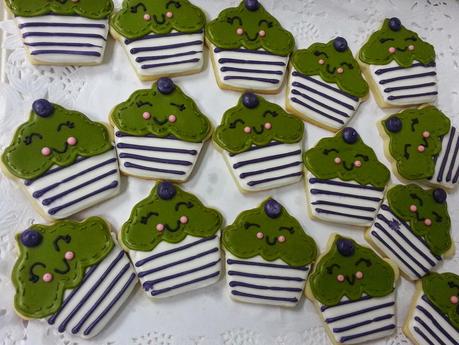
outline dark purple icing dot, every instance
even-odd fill
[[[48,101],[45,99],[39,99],[35,101],[34,101],[32,105],[33,110],[38,116],[43,117],[48,117],[53,113],[54,109],[53,104]]]
[[[402,128],[402,122],[399,117],[395,116],[393,116],[388,119],[387,119],[385,123],[387,130],[394,133],[399,132]]]
[[[255,11],[258,10],[259,6],[259,4],[258,0],[244,0],[245,7],[249,10],[251,11]]]
[[[336,246],[339,253],[343,256],[348,257],[353,255],[355,251],[355,247],[353,241],[350,241],[352,240],[341,238],[343,239],[339,239],[336,243]]]
[[[277,201],[273,199],[269,199],[265,204],[264,206],[264,210],[267,216],[271,218],[276,218],[280,216],[282,209],[282,205],[277,202]]]
[[[169,94],[173,92],[175,88],[174,82],[169,78],[165,77],[161,77],[163,78],[158,79],[157,84],[157,90],[163,94]]]
[[[359,135],[355,129],[351,127],[347,127],[343,129],[343,131],[342,136],[344,141],[349,144],[353,144],[356,143],[359,137]]]
[[[336,37],[334,40],[333,45],[336,51],[341,52],[343,52],[347,50],[348,48],[348,44],[346,40],[342,37]]]
[[[40,232],[33,230],[28,229],[24,231],[23,231],[20,236],[20,240],[23,245],[27,247],[35,247],[39,245],[42,241],[43,238]]]
[[[172,183],[168,182],[160,182],[157,189],[157,194],[161,199],[165,200],[169,200],[173,198],[176,194],[176,190],[174,185]]]
[[[389,28],[393,31],[400,31],[401,27],[401,21],[397,17],[393,17],[389,19]]]
[[[433,190],[433,197],[436,202],[441,203],[441,204],[445,202],[447,198],[447,194],[444,189],[440,188],[437,188]]]
[[[247,92],[243,94],[242,98],[242,102],[246,108],[254,108],[258,106],[259,105],[259,101],[257,97],[254,93]]]

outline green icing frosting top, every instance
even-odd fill
[[[161,80],[152,85],[152,89],[144,89],[135,91],[128,100],[116,106],[111,114],[111,121],[118,129],[131,135],[142,136],[152,134],[159,137],[166,137],[171,135],[181,140],[189,142],[202,142],[208,138],[212,130],[210,121],[198,108],[194,101],[189,97],[176,85],[173,91],[168,94],[159,91],[158,86]],[[174,120],[169,119],[172,114],[174,116]],[[148,114],[147,118],[143,117],[146,112]]]
[[[429,106],[419,109],[408,109],[391,116],[383,122],[383,127],[386,133],[389,137],[389,153],[396,162],[397,170],[402,177],[409,180],[427,179],[433,176],[435,169],[435,157],[441,152],[443,136],[449,132],[451,124],[447,116],[433,106]]]
[[[295,41],[293,35],[282,27],[280,23],[259,3],[257,10],[249,10],[243,0],[238,7],[228,8],[222,11],[217,18],[211,21],[206,27],[206,37],[215,46],[222,49],[237,49],[242,47],[253,50],[263,49],[276,55],[287,56],[292,53],[295,45]]]
[[[435,60],[435,51],[433,46],[420,38],[417,33],[407,29],[401,24],[397,18],[385,19],[381,29],[373,33],[361,49],[359,55],[359,59],[365,63],[375,65],[385,65],[395,60],[401,66],[406,67],[410,67],[415,60],[425,64],[433,63]],[[395,50],[389,48],[395,48]]]
[[[222,241],[224,248],[238,258],[248,259],[259,255],[264,259],[268,261],[273,261],[279,258],[289,265],[297,267],[311,264],[315,259],[317,255],[317,248],[313,239],[305,233],[298,221],[288,213],[284,207],[272,199],[267,199],[257,208],[242,212],[236,219],[234,223],[224,229]]]
[[[414,234],[424,239],[425,243],[434,254],[439,256],[443,254],[451,248],[452,242],[450,233],[451,223],[450,217],[448,211],[446,200],[435,198],[438,189],[433,190],[431,189],[426,190],[414,184],[407,185],[398,185],[390,189],[387,194],[387,198],[389,206],[395,215],[409,224]],[[411,210],[413,204],[415,207],[415,211]]]
[[[31,17],[39,16],[48,14],[69,15],[77,15],[92,19],[103,19],[108,17],[113,11],[113,4],[111,0],[80,0],[76,2],[69,0],[5,0],[6,4],[16,16]]]
[[[347,181],[351,180],[363,185],[369,184],[378,188],[384,188],[390,178],[390,171],[377,158],[375,152],[370,147],[365,144],[357,133],[353,128],[347,127],[340,131],[335,136],[321,139],[315,147],[305,152],[303,159],[306,167],[316,178],[323,179],[327,179],[338,178]]]
[[[395,273],[391,265],[380,257],[371,249],[360,245],[351,239],[336,235],[332,245],[326,254],[319,260],[314,271],[309,278],[310,287],[315,299],[316,299],[322,304],[328,306],[333,306],[337,304],[345,297],[353,301],[360,299],[365,295],[372,297],[381,297],[386,296],[393,292],[395,280]]]
[[[195,6],[187,0],[124,0],[122,8],[119,12],[113,15],[111,19],[111,25],[118,33],[127,38],[133,39],[142,37],[150,33],[161,34],[168,34],[173,30],[184,33],[192,33],[197,32],[203,29],[206,22],[206,18],[204,12],[199,8]]]
[[[459,298],[459,276],[451,272],[443,273],[433,273],[433,272],[422,279],[422,285],[423,291],[427,296],[428,298],[439,311],[449,320],[451,325],[459,331],[459,304],[454,304],[451,299],[455,297]]]
[[[262,97],[249,93],[245,93],[239,100],[238,104],[225,112],[221,123],[216,129],[213,138],[214,142],[223,149],[231,153],[238,153],[246,151],[254,145],[259,146],[264,146],[268,144],[272,141],[291,144],[296,143],[302,140],[304,133],[304,125],[302,121],[294,116],[284,111],[279,105],[269,102]]]
[[[2,154],[2,161],[10,173],[17,177],[24,179],[33,179],[41,176],[54,165],[63,166],[71,165],[79,156],[90,157],[106,152],[112,148],[110,137],[106,127],[102,123],[93,122],[80,112],[69,110],[45,100],[39,100],[34,102],[32,111],[28,121],[22,124],[17,130],[11,144]]]
[[[325,82],[337,84],[340,89],[351,95],[362,98],[368,94],[369,90],[368,85],[362,76],[360,68],[358,63],[353,56],[352,52],[346,45],[345,49],[337,50],[334,45],[335,39],[327,43],[315,43],[306,49],[296,50],[292,56],[291,63],[297,71],[305,75],[310,76],[316,75],[321,77]],[[337,38],[338,41],[345,39]]]
[[[213,209],[205,207],[199,199],[193,195],[168,182],[159,182],[152,190],[149,196],[135,205],[127,222],[123,225],[121,233],[121,240],[124,245],[131,250],[144,251],[152,251],[160,242],[164,241],[170,243],[178,243],[185,239],[188,235],[192,236],[206,238],[215,235],[222,225],[222,217],[220,213]]]
[[[66,290],[77,288],[80,284],[87,268],[100,262],[108,255],[114,246],[113,240],[108,226],[102,218],[92,217],[80,223],[67,220],[58,222],[52,225],[34,225],[16,237],[19,248],[19,257],[12,271],[12,280],[16,290],[14,304],[19,314],[26,318],[44,318],[55,313],[61,306]]]

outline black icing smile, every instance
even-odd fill
[[[247,32],[245,32],[245,35],[248,40],[252,42],[257,40],[259,36],[259,33],[257,32],[254,38],[251,38]]]
[[[354,165],[352,163],[350,167],[347,166],[345,161],[342,162],[344,168],[346,169],[344,170],[351,171],[354,169]]]
[[[353,286],[355,282],[355,275],[351,275],[351,276],[350,278],[347,274],[345,277],[346,281],[350,284],[349,285]]]
[[[406,46],[405,48],[395,47],[397,51],[405,52],[408,48]]]
[[[70,271],[70,266],[67,260],[65,259],[63,259],[63,261],[65,265],[65,269],[62,270],[60,269],[55,268],[54,271],[55,272],[59,274],[65,275],[66,274]]]
[[[53,147],[51,148],[53,152],[56,152],[60,154],[66,153],[66,152],[68,148],[68,144],[66,141],[64,147],[62,150],[59,150]]]
[[[179,230],[181,225],[180,220],[178,220],[175,228],[172,228],[167,224],[164,225],[165,229],[169,230],[168,231],[173,233],[178,231]]]
[[[166,18],[164,14],[161,14],[162,21],[159,21],[156,15],[153,15],[153,18],[156,24],[161,25],[165,23],[166,19]]]
[[[257,134],[259,134],[257,135],[263,134],[264,130],[264,126],[262,125],[261,124],[260,129],[259,131],[256,127],[252,127],[253,131]]]
[[[277,243],[277,239],[275,236],[274,239],[272,239],[268,236],[266,236],[265,239],[267,244],[271,246],[275,245]]]
[[[329,74],[334,74],[336,70],[336,67],[330,68],[330,66],[328,63],[326,66],[326,69]]]
[[[161,126],[168,122],[168,118],[162,119],[164,120],[159,120],[158,118],[154,117],[153,116],[153,120],[157,125]]]

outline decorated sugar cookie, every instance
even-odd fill
[[[360,245],[352,239],[335,235],[330,237],[328,249],[318,260],[317,264],[307,283],[306,296],[315,302],[317,308],[328,329],[328,333],[333,344],[355,344],[364,342],[369,344],[376,339],[391,335],[396,330],[395,295],[395,285],[398,278],[398,270],[389,260],[380,258],[372,249]]]
[[[149,89],[136,90],[128,100],[116,106],[110,116],[110,122],[114,126],[116,146],[120,163],[121,171],[126,174],[144,178],[163,179],[178,181],[185,181],[190,175],[194,167],[204,143],[210,137],[212,129],[210,122],[206,116],[202,114],[193,100],[186,95],[168,78],[161,78]]]
[[[417,33],[405,28],[397,17],[385,19],[381,29],[373,33],[360,51],[358,57],[371,88],[380,107],[396,107],[435,102],[438,92],[436,73],[436,59],[434,47],[421,39]]]
[[[16,236],[19,249],[19,256],[12,273],[12,280],[16,291],[14,304],[17,314],[26,319],[42,319],[62,333],[64,332],[86,338],[94,337],[107,325],[129,296],[137,282],[134,270],[126,254],[117,244],[106,222],[100,217],[91,217],[80,223],[67,220],[57,222],[51,225],[34,225]]]
[[[425,345],[458,344],[459,340],[459,276],[454,273],[448,272],[446,273],[430,273],[417,283],[417,292],[414,297],[410,312],[404,323],[403,331],[412,342],[416,345]]]
[[[383,199],[385,188],[390,179],[390,172],[378,159],[373,150],[365,144],[355,129],[347,126],[333,137],[323,138],[312,148],[304,154],[304,164],[308,172],[306,176],[306,187],[311,215],[315,218],[326,221],[359,226],[371,226]]]
[[[57,219],[65,218],[91,206],[97,204],[118,194],[120,181],[118,164],[115,151],[112,146],[111,140],[105,125],[92,121],[83,114],[40,99],[34,102],[29,119],[18,128],[9,147],[2,153],[2,169],[14,178],[19,180],[46,218]]]
[[[409,109],[390,116],[381,123],[382,133],[386,143],[386,155],[394,164],[394,172],[404,180],[425,182],[429,184],[438,185],[448,188],[453,188],[457,186],[459,178],[459,136],[456,127],[452,126],[449,118],[434,106],[426,106],[416,109]]]
[[[313,239],[305,233],[298,221],[288,213],[284,207],[273,199],[267,199],[257,208],[242,212],[236,219],[233,224],[224,229],[222,241],[226,254],[226,270],[228,286],[232,298],[243,302],[293,307],[299,302],[312,264],[317,256],[317,248]]]
[[[91,65],[100,64],[103,59],[109,28],[108,19],[113,9],[113,4],[111,0],[61,0],[57,1],[41,0],[4,0],[7,6],[15,17],[25,47],[31,62],[35,64],[64,65]]]
[[[152,80],[164,76],[171,76],[196,73],[202,69],[203,64],[204,28],[206,21],[205,15],[201,9],[195,6],[189,0],[124,0],[121,10],[111,17],[111,35],[119,41],[128,55],[130,61],[138,76],[142,80]]]
[[[297,50],[292,56],[291,63],[291,71],[289,78],[286,104],[288,110],[317,125],[336,132],[348,123],[353,116],[362,101],[367,97],[369,90],[368,85],[362,76],[360,68],[348,46],[347,41],[340,36],[327,43],[315,43],[306,49]]]
[[[218,211],[205,207],[198,198],[191,194],[168,182],[159,182],[152,190],[149,196],[135,205],[128,220],[123,226],[120,235],[120,240],[123,246],[128,250],[145,293],[150,297],[156,299],[172,296],[213,284],[219,279],[221,269],[220,246],[220,231],[222,223],[222,216]]]
[[[454,255],[454,245],[450,235],[451,222],[448,212],[446,200],[447,196],[445,191],[439,188],[426,190],[414,184],[394,186],[390,189],[372,227],[367,231],[366,236],[371,244],[398,265],[401,271],[408,279],[413,280],[419,279],[428,273],[446,256]]]
[[[221,88],[244,91],[251,90],[266,93],[277,93],[282,86],[289,58],[294,49],[295,43],[293,35],[282,27],[278,20],[269,13],[258,0],[243,0],[239,6],[225,9],[213,20],[206,27],[206,39],[211,52],[215,76],[218,84]]]

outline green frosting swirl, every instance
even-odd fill
[[[188,235],[204,238],[214,236],[221,227],[223,219],[220,213],[214,209],[205,207],[198,198],[174,185],[171,184],[177,193],[171,199],[162,199],[158,190],[162,183],[158,183],[152,190],[149,196],[135,205],[131,212],[130,218],[124,224],[121,231],[121,240],[124,245],[131,250],[144,251],[152,251],[160,242],[164,241],[170,243],[178,243],[185,239]],[[158,231],[156,226],[160,224],[164,226],[164,230]],[[187,222],[183,223],[179,220],[184,216],[187,218]]]
[[[395,161],[398,173],[404,178],[410,180],[428,179],[433,176],[435,169],[435,157],[441,152],[442,146],[442,139],[449,131],[451,126],[450,119],[433,105],[418,109],[408,109],[391,116],[382,123],[385,132],[389,138],[389,153]],[[397,132],[389,131],[391,119],[399,119],[401,122],[401,129]],[[424,148],[423,153],[417,150],[421,144]],[[430,134],[427,138],[422,135],[426,131]]]
[[[428,247],[434,254],[439,256],[451,249],[452,241],[450,232],[451,222],[446,202],[440,203],[433,198],[433,189],[425,190],[414,184],[408,185],[398,185],[390,189],[387,194],[387,198],[389,206],[396,216],[405,221],[408,222],[414,234],[424,239]],[[416,213],[410,210],[410,205],[415,205],[417,209]],[[429,226],[424,223],[425,219],[430,219],[432,223]]]
[[[420,38],[417,33],[407,29],[402,25],[400,31],[394,31],[389,28],[389,19],[385,19],[382,28],[371,35],[369,39],[361,49],[359,53],[359,59],[365,63],[375,65],[385,65],[394,60],[401,66],[406,67],[410,67],[413,63],[416,60],[424,64],[428,64],[435,61],[435,51],[433,46]],[[389,53],[390,46],[396,49],[395,53]],[[407,49],[411,45],[415,46],[413,50]]]
[[[214,142],[223,149],[231,153],[239,153],[248,150],[252,145],[263,146],[268,144],[272,141],[276,141],[289,144],[296,143],[302,140],[304,133],[304,125],[302,121],[290,114],[286,112],[278,105],[267,101],[262,96],[256,96],[259,102],[258,105],[253,108],[246,107],[243,103],[243,95],[236,106],[226,111],[223,116],[222,122],[216,129],[213,138]],[[265,128],[266,123],[272,124],[270,129]],[[250,128],[250,133],[245,132],[246,127]]]
[[[89,267],[98,263],[104,259],[115,246],[107,223],[100,217],[92,217],[80,223],[67,220],[58,222],[50,226],[40,225],[34,225],[25,232],[37,232],[43,239],[35,246],[26,246],[21,239],[20,233],[16,237],[20,253],[12,272],[12,280],[16,290],[14,304],[18,313],[24,317],[33,319],[44,318],[55,313],[62,304],[65,291],[79,286],[84,276],[85,270]],[[45,282],[42,276],[46,273],[52,273],[52,281]],[[69,251],[73,252],[74,258],[69,260],[63,256]]]
[[[17,130],[11,143],[2,154],[2,162],[11,174],[22,179],[33,179],[42,175],[54,165],[65,166],[73,164],[78,157],[92,157],[108,151],[112,148],[110,137],[106,127],[102,124],[89,120],[86,116],[79,112],[66,109],[56,104],[52,104],[53,112],[48,117],[39,116],[32,110],[29,120],[21,125]],[[69,137],[73,137],[77,140],[75,145],[70,145],[67,141]],[[42,148],[49,148],[52,152],[47,156],[42,154]]]
[[[368,85],[361,75],[361,71],[358,63],[353,56],[352,51],[348,48],[343,51],[337,51],[333,46],[334,39],[327,43],[315,43],[306,49],[296,50],[292,56],[291,62],[295,69],[301,73],[308,76],[318,75],[325,81],[329,83],[336,83],[340,89],[354,96],[362,98],[368,94],[369,90]],[[337,73],[337,68],[342,68],[344,73]],[[323,64],[318,63],[319,60],[324,60]]]
[[[238,7],[228,8],[222,11],[217,18],[211,21],[206,27],[206,36],[209,41],[218,48],[227,49],[237,49],[242,47],[253,50],[256,50],[261,48],[276,55],[287,56],[292,53],[295,45],[294,37],[289,31],[285,30],[277,20],[260,4],[258,9],[254,11],[247,10],[243,0]],[[238,27],[243,29],[243,33],[241,36],[237,32]],[[258,33],[263,30],[265,34],[263,37]]]
[[[395,273],[391,265],[378,256],[372,249],[362,246],[350,238],[346,238],[336,235],[332,244],[328,251],[319,261],[314,271],[309,278],[310,287],[314,297],[322,304],[328,306],[333,306],[337,304],[345,297],[353,301],[360,299],[365,295],[372,297],[381,297],[386,296],[393,292],[395,280]],[[343,239],[350,242],[355,250],[349,255],[343,255],[338,248],[338,242]],[[357,272],[363,273],[359,279]],[[341,274],[343,281],[338,281]]]
[[[6,4],[14,14],[15,16],[30,17],[39,16],[48,14],[69,15],[77,15],[92,19],[103,19],[108,17],[113,11],[113,4],[111,0],[80,0],[76,2],[69,0],[5,0]]]
[[[317,248],[314,240],[308,235],[304,231],[302,227],[297,220],[288,213],[286,209],[281,206],[281,211],[279,215],[274,218],[269,216],[265,210],[265,204],[273,199],[267,199],[257,208],[242,212],[236,219],[233,224],[224,229],[222,241],[224,248],[238,258],[248,259],[259,255],[264,259],[268,261],[272,261],[280,259],[289,265],[297,267],[311,264],[315,259],[317,255]],[[279,236],[284,236],[285,242],[279,242]],[[256,236],[260,233],[264,234],[261,239]]]
[[[374,151],[361,140],[360,136],[355,143],[349,143],[343,140],[343,129],[333,137],[325,138],[321,139],[316,146],[306,152],[303,157],[304,164],[309,171],[319,179],[327,179],[338,178],[347,181],[355,181],[363,185],[371,185],[378,188],[384,188],[390,178],[390,171],[378,159]],[[358,167],[354,163],[359,160],[362,166]],[[339,163],[334,160],[337,158],[341,159]]]
[[[111,25],[118,33],[127,38],[133,39],[142,37],[150,33],[161,34],[167,34],[174,30],[184,33],[193,33],[201,30],[205,27],[206,19],[204,12],[199,8],[191,3],[187,0],[124,0],[122,8],[119,12],[113,15],[111,19]],[[172,18],[166,16],[166,12],[172,12]],[[149,15],[151,19],[147,20],[143,19],[145,15]]]
[[[459,276],[451,272],[443,273],[435,273],[433,272],[422,279],[422,289],[428,298],[449,321],[451,325],[459,331],[459,305],[451,303],[451,297],[454,296],[459,297]]]

